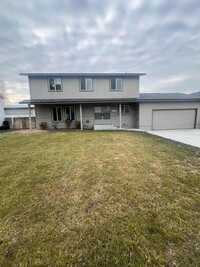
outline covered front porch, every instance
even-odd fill
[[[105,101],[89,103],[88,101],[87,103],[80,101],[79,103],[71,101],[53,101],[52,103],[48,101],[44,103],[35,103],[36,119],[36,128],[40,128],[41,123],[45,123],[47,125],[47,129],[58,129],[71,128],[69,129],[77,128],[77,124],[81,130],[85,129],[104,130],[131,129],[137,129],[139,125],[139,103],[135,102],[125,101],[116,102],[118,101]],[[32,129],[31,122],[30,124],[30,129]]]
[[[94,113],[94,130],[113,130],[131,128],[138,128],[139,112],[138,106],[136,104],[132,103],[119,103],[115,104],[93,105]]]

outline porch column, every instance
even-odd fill
[[[83,126],[82,113],[82,105],[80,103],[80,118],[81,130],[83,130]]]
[[[14,121],[13,116],[11,117],[12,129],[14,129]]]
[[[121,129],[121,123],[122,125],[121,116],[121,102],[119,105],[119,129]]]
[[[30,104],[28,104],[29,118],[29,122],[30,132],[32,130],[32,126],[31,115],[31,109]]]

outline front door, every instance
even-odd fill
[[[98,124],[107,125],[111,123],[110,118],[110,106],[95,106],[94,108],[95,124]]]

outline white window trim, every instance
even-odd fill
[[[123,91],[123,79],[120,77],[110,77],[110,91]],[[117,84],[116,80],[119,79],[121,80],[121,88],[119,89],[116,88],[114,89],[111,88],[111,79],[115,79],[115,85],[117,85]]]
[[[75,106],[65,106],[65,115],[67,120],[67,116],[66,109],[68,107],[70,110],[70,121],[71,119],[71,108],[75,108],[74,109],[75,113],[74,111],[75,117],[74,115],[74,120],[71,121],[75,121],[76,119],[76,107]]]
[[[57,123],[55,122],[59,123],[57,122],[62,122],[63,121],[62,118],[63,118],[63,114],[62,107],[60,106],[53,106],[52,109],[52,122],[53,122]],[[56,108],[57,117],[58,119],[58,115],[57,110],[59,107],[61,110],[61,120],[54,121],[53,114],[53,109]]]
[[[62,78],[60,77],[49,77],[48,80],[48,88],[49,90],[47,91],[52,92],[59,92],[63,91],[62,88]],[[61,81],[61,90],[56,90],[56,84],[55,79],[60,79]],[[53,79],[54,81],[54,90],[51,90],[50,87],[50,79]]]
[[[103,120],[101,119],[106,120],[110,120],[111,118],[111,110],[110,106],[94,106],[94,120]],[[110,118],[108,119],[102,118],[102,117],[104,113],[109,113],[110,114]],[[99,119],[95,119],[95,114],[101,114],[101,118]],[[101,112],[95,112],[95,108],[100,108],[101,110]],[[106,107],[108,108],[108,112],[103,112],[103,108]]]
[[[83,92],[89,92],[93,91],[93,79],[88,77],[81,77],[80,80],[80,91]],[[85,81],[85,88],[87,89],[82,89],[81,86],[81,79],[84,79]],[[87,80],[91,80],[91,86],[92,84],[91,89],[88,89],[87,86]]]

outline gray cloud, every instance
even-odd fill
[[[200,38],[199,27],[200,8],[198,0],[180,0],[174,1],[158,0],[148,1],[142,0],[126,1],[126,4],[123,0],[109,1],[76,0],[70,1],[42,0],[26,1],[2,0],[0,11],[0,80],[5,81],[10,100],[18,101],[29,97],[27,79],[19,76],[19,72],[84,72],[99,71],[122,72],[126,71],[133,72],[147,72],[147,76],[141,78],[141,90],[147,92],[191,92],[200,90],[199,86],[200,82]]]

